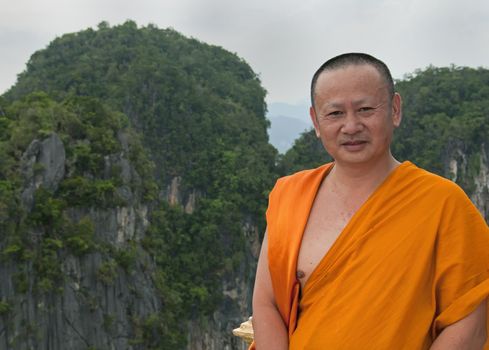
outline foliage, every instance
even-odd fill
[[[0,225],[3,231],[10,234],[4,237],[5,247],[2,252],[3,258],[16,260],[18,264],[32,264],[35,272],[35,290],[44,293],[59,290],[64,278],[61,268],[62,260],[69,253],[79,256],[95,251],[100,246],[95,242],[93,225],[88,216],[77,222],[71,220],[65,215],[67,208],[78,207],[98,207],[103,208],[119,206],[125,204],[118,191],[123,184],[116,164],[107,163],[106,159],[123,152],[123,146],[118,138],[128,129],[128,120],[122,113],[112,111],[94,98],[70,96],[59,103],[52,100],[45,92],[35,92],[2,107],[4,118],[8,120],[8,133],[2,134],[0,148],[5,151],[0,158],[0,210]],[[33,140],[41,140],[55,132],[62,139],[66,152],[66,172],[70,175],[60,182],[59,188],[53,192],[41,187],[36,190],[32,207],[25,212],[25,205],[20,205],[21,178],[21,157]],[[139,140],[134,132],[128,130],[124,147],[133,157],[138,159],[135,169],[147,174],[151,164],[144,154]],[[126,186],[133,186],[134,193],[147,193],[140,180],[137,184],[131,183]],[[33,164],[34,174],[42,174],[44,170],[40,163]],[[20,291],[25,291],[25,284],[21,278],[18,284]],[[151,179],[147,179],[147,183],[152,184]]]
[[[67,34],[53,41],[46,50],[35,52],[28,63],[26,71],[19,76],[18,83],[6,94],[6,98],[12,100],[36,90],[46,90],[59,101],[71,95],[97,97],[113,108],[129,116],[132,125],[144,133],[144,144],[152,151],[152,156],[159,168],[158,176],[165,183],[175,176],[196,174],[192,179],[184,177],[187,187],[206,191],[208,182],[204,181],[211,174],[208,163],[216,160],[215,146],[228,149],[238,145],[245,146],[242,152],[253,151],[259,162],[266,164],[275,157],[275,151],[269,146],[266,131],[268,124],[265,118],[264,92],[256,75],[243,60],[221,48],[204,44],[194,39],[188,39],[171,29],[160,30],[152,25],[138,29],[134,22],[129,21],[122,25],[110,28],[101,25],[97,31],[90,29],[74,34]]]
[[[17,217],[22,214],[22,210],[20,209],[18,197],[17,181],[12,179],[13,180],[0,180],[0,232],[3,232],[4,235],[10,235],[14,232],[18,222]]]
[[[97,271],[97,278],[105,284],[109,285],[113,283],[113,282],[116,278],[118,274],[117,268],[118,268],[116,261],[112,259],[109,260],[104,262],[99,266],[99,267]]]
[[[186,38],[171,29],[162,30],[151,25],[141,28],[129,21],[113,28],[103,21],[96,30],[91,29],[57,38],[44,50],[34,53],[17,82],[0,101],[0,123],[7,131],[0,133],[0,169],[0,181],[5,180],[5,203],[0,198],[0,215],[8,215],[9,202],[18,200],[22,186],[13,179],[21,178],[20,159],[33,139],[41,140],[55,131],[61,138],[66,150],[66,176],[55,191],[38,190],[34,211],[25,213],[24,226],[9,238],[3,256],[19,261],[37,261],[39,291],[55,290],[61,284],[55,277],[66,254],[81,256],[96,251],[102,253],[105,262],[98,269],[97,276],[104,284],[111,284],[118,274],[131,272],[141,254],[140,242],[130,242],[120,250],[97,241],[93,225],[87,217],[72,223],[71,210],[106,209],[128,205],[133,198],[149,202],[151,223],[142,246],[157,264],[152,276],[163,305],[160,312],[145,318],[134,315],[135,343],[148,348],[183,348],[185,320],[212,315],[221,300],[221,282],[243,268],[246,242],[243,231],[244,223],[254,223],[263,232],[267,193],[276,178],[275,164],[277,152],[268,142],[264,97],[265,93],[257,76],[241,58],[220,48]],[[172,206],[166,203],[168,185],[177,178],[179,183],[178,196],[183,202]],[[39,230],[41,239],[34,244],[27,233]],[[25,274],[19,274],[18,285],[25,292]],[[192,209],[182,210],[187,203]],[[39,166],[37,173],[45,171]]]
[[[283,176],[305,169],[315,168],[333,159],[326,152],[320,140],[316,136],[314,129],[307,131],[303,132],[299,138],[295,140],[294,144],[291,149],[281,156],[278,163],[278,168],[279,174]]]
[[[454,143],[461,143],[465,145],[467,154],[480,151],[480,146],[488,139],[489,131],[489,71],[481,68],[477,69],[453,66],[446,68],[429,67],[419,71],[396,84],[396,88],[404,98],[403,121],[396,133],[392,151],[399,159],[411,159],[415,164],[441,174],[445,173],[444,162],[446,158],[445,153],[448,146]]]
[[[70,250],[74,255],[79,256],[86,254],[95,249],[96,245],[94,239],[94,229],[93,224],[90,218],[87,216],[81,219],[76,223],[69,221],[66,223],[64,228],[65,244]]]
[[[132,241],[127,244],[127,248],[122,248],[116,249],[113,254],[114,258],[118,265],[122,268],[128,273],[133,267],[138,259],[138,248],[136,242]]]
[[[84,206],[111,207],[122,206],[126,203],[118,196],[113,180],[90,180],[84,177],[78,176],[64,180],[60,189],[60,196],[71,206]]]
[[[6,300],[2,299],[0,302],[0,316],[3,316],[9,314],[11,311],[12,306],[11,303]]]

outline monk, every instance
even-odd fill
[[[253,299],[253,323],[255,342],[251,347],[260,350],[289,349],[363,350],[402,349],[410,350],[427,349],[483,349],[487,336],[487,298],[489,294],[489,230],[484,219],[462,190],[454,183],[417,167],[409,161],[401,163],[391,155],[390,146],[394,130],[401,124],[401,96],[395,92],[391,73],[383,62],[367,54],[351,53],[331,58],[319,68],[312,80],[310,113],[316,134],[335,162],[278,179],[270,195],[267,216],[267,226],[258,263]]]

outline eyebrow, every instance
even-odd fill
[[[362,98],[352,102],[352,104],[355,106],[356,106],[364,104],[371,104],[368,97],[366,98]],[[324,108],[339,108],[343,107],[343,104],[341,103],[336,102],[332,102],[330,103],[326,103],[324,106]],[[372,106],[376,108],[386,103],[383,101],[374,106]]]

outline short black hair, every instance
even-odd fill
[[[362,53],[346,53],[334,57],[328,60],[319,67],[313,76],[311,84],[311,105],[315,107],[314,99],[317,80],[322,72],[335,69],[342,68],[353,65],[371,65],[378,71],[387,84],[388,92],[391,97],[394,95],[394,83],[389,69],[385,63],[378,59],[368,54]]]

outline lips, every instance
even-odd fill
[[[362,140],[354,140],[352,141],[345,141],[341,143],[341,145],[350,146],[360,145],[366,143],[366,141]]]
[[[342,148],[347,151],[350,152],[359,152],[365,149],[366,146],[368,142],[365,140],[347,140],[349,141],[344,141],[340,143]]]

